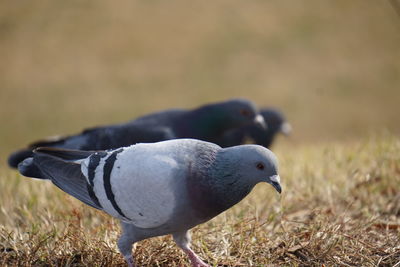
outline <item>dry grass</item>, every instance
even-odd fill
[[[84,127],[127,120],[144,113],[171,107],[193,107],[208,102],[240,96],[251,99],[261,106],[277,106],[283,109],[294,125],[296,142],[323,140],[354,139],[386,128],[400,134],[399,114],[400,84],[400,20],[388,1],[365,0],[309,1],[274,0],[268,1],[238,1],[224,0],[211,3],[198,1],[194,3],[176,0],[168,1],[124,1],[118,4],[101,0],[94,2],[72,0],[64,4],[48,0],[38,2],[2,1],[0,7],[0,118],[2,147],[0,155],[5,156],[15,148],[38,138],[55,134],[76,132]]]
[[[346,145],[336,143],[314,146],[301,146],[287,153],[285,147],[277,150],[280,160],[284,191],[280,199],[269,185],[259,185],[248,198],[232,209],[207,223],[193,229],[194,248],[203,258],[214,266],[393,266],[400,261],[400,194],[398,188],[400,181],[400,139],[387,133],[355,143]],[[60,192],[53,186],[42,181],[32,181],[7,171],[1,180],[2,196],[2,219],[4,223],[0,231],[1,256],[0,265],[19,266],[94,266],[125,265],[115,245],[119,230],[117,222],[109,217],[86,206]],[[136,252],[136,258],[140,266],[179,266],[187,263],[185,256],[175,245],[170,237],[160,237],[139,242]]]

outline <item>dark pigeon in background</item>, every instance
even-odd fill
[[[257,124],[260,128],[265,127],[265,123],[262,117],[253,103],[247,100],[241,99],[236,99],[227,101],[205,105],[192,110],[172,109],[146,115],[126,123],[114,125],[98,127],[85,130],[81,133],[76,135],[60,137],[36,142],[23,149],[16,151],[9,156],[8,162],[11,167],[17,168],[18,164],[28,157],[32,157],[32,150],[38,147],[55,147],[68,149],[89,150],[102,150],[113,149],[138,143],[148,143],[180,138],[192,138],[216,143],[221,137],[225,131],[235,128],[250,124]]]
[[[256,125],[249,125],[227,131],[225,133],[222,138],[218,143],[223,147],[233,146],[243,144],[249,137],[256,144],[269,148],[272,144],[276,135],[279,133],[283,133],[285,135],[289,135],[292,129],[290,124],[286,121],[285,117],[281,112],[276,109],[271,108],[267,109],[265,108],[260,111],[260,113],[263,117],[267,126],[266,128],[259,127]]]
[[[51,180],[57,187],[88,205],[105,212],[121,220],[122,234],[118,242],[119,249],[129,266],[134,266],[132,248],[134,243],[151,237],[172,234],[176,243],[188,256],[193,266],[200,267],[208,266],[191,250],[189,230],[195,226],[207,221],[241,201],[253,188],[258,182],[268,182],[280,193],[281,189],[276,156],[269,150],[259,145],[242,145],[224,149],[212,143],[191,139],[179,139],[149,144],[138,144],[112,151],[102,152],[63,150],[55,148],[37,148],[32,158],[25,159],[19,166],[20,173],[28,177],[35,176],[37,168],[43,176],[38,178]]]

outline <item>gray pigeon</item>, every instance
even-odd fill
[[[263,117],[266,123],[267,127],[263,128],[256,125],[247,125],[237,128],[232,129],[225,132],[222,137],[218,142],[219,146],[226,147],[233,146],[243,144],[246,140],[246,138],[250,138],[255,143],[264,147],[269,148],[272,144],[277,133],[282,133],[286,136],[290,134],[292,127],[286,120],[285,116],[279,110],[271,108],[260,109],[260,113]]]
[[[281,189],[276,156],[269,150],[259,145],[244,145],[227,148],[223,148],[211,143],[193,139],[177,139],[149,144],[139,144],[111,151],[96,152],[72,150],[65,150],[54,148],[39,148],[34,151],[34,155],[18,165],[20,173],[29,177],[35,177],[37,168],[44,177],[37,178],[49,179],[59,188],[90,206],[103,211],[121,220],[122,234],[118,242],[119,249],[129,266],[134,266],[132,247],[135,242],[152,237],[172,234],[176,243],[188,256],[193,266],[199,267],[208,266],[190,248],[189,230],[195,226],[207,221],[233,206],[244,198],[258,182],[268,182],[280,193]]]
[[[32,150],[38,147],[55,147],[68,149],[89,150],[107,150],[132,145],[130,144],[155,142],[179,138],[192,138],[216,143],[227,130],[246,125],[256,123],[260,128],[265,126],[265,122],[253,103],[247,100],[239,99],[226,101],[207,105],[191,110],[175,109],[167,110],[140,117],[127,123],[93,128],[86,130],[79,134],[70,136],[55,138],[36,142],[23,149],[16,151],[9,156],[8,162],[11,167],[17,168],[18,164],[28,157],[32,157]]]

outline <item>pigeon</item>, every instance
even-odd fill
[[[18,167],[20,174],[29,177],[35,177],[37,168],[43,176],[38,178],[51,180],[57,187],[88,205],[105,212],[121,221],[122,233],[117,244],[129,267],[135,266],[132,249],[134,243],[152,237],[172,234],[175,243],[187,254],[192,266],[197,267],[209,266],[201,260],[190,247],[190,229],[209,220],[238,203],[260,182],[270,183],[280,194],[281,190],[277,159],[271,151],[259,145],[243,145],[225,148],[212,143],[194,139],[175,139],[154,143],[143,143],[108,151],[90,151],[68,150],[56,148],[38,148],[34,150],[33,156],[24,160]]]
[[[219,140],[225,131],[249,124],[254,124],[261,128],[266,126],[263,117],[259,114],[257,109],[252,102],[244,99],[234,99],[226,101],[205,105],[192,110],[176,109],[172,109],[158,112],[143,116],[126,123],[90,128],[76,135],[52,138],[33,143],[26,148],[17,151],[11,154],[8,159],[8,164],[13,168],[17,168],[18,164],[28,157],[32,157],[32,150],[38,147],[55,147],[68,149],[87,150],[104,150],[113,149],[139,143],[149,143],[180,138],[192,138],[216,143]]]
[[[262,115],[267,126],[265,129],[256,125],[248,125],[226,131],[222,137],[218,142],[220,146],[225,147],[233,146],[243,144],[248,137],[255,143],[263,146],[267,148],[270,148],[275,138],[276,134],[280,132],[287,136],[291,133],[292,126],[286,121],[285,116],[281,112],[276,109],[268,108],[270,109],[265,108],[260,110],[260,114]]]

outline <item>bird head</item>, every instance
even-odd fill
[[[235,127],[240,127],[246,125],[254,124],[260,126],[258,127],[267,128],[267,125],[263,117],[258,111],[255,105],[250,101],[243,99],[234,99],[228,101],[222,102],[219,104],[217,104],[220,111],[223,116],[225,122],[230,123]]]
[[[272,134],[274,134],[280,132],[287,136],[291,133],[291,129],[292,129],[291,125],[287,122],[285,117],[282,112],[276,109],[272,108],[265,108],[260,111],[261,114],[265,121],[268,126],[268,131]]]
[[[226,164],[229,164],[233,178],[232,179],[238,184],[244,184],[249,185],[250,188],[260,182],[265,182],[272,185],[279,194],[282,190],[280,182],[280,177],[278,173],[278,161],[273,152],[266,148],[258,145],[241,145],[239,146],[225,148],[224,157],[229,158]]]

